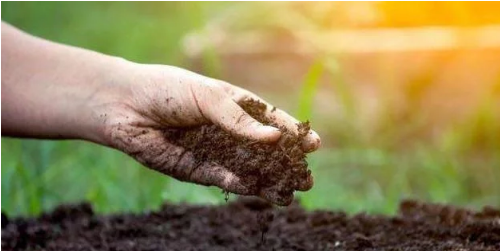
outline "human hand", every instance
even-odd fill
[[[127,63],[117,85],[122,89],[120,97],[115,97],[114,101],[102,106],[100,117],[105,128],[105,132],[107,144],[128,154],[146,166],[180,180],[205,185],[215,185],[227,191],[248,196],[249,192],[239,178],[224,167],[205,162],[199,166],[195,166],[195,160],[192,153],[171,143],[162,133],[162,129],[173,127],[177,128],[194,126],[209,123],[214,123],[232,134],[261,142],[274,142],[280,138],[281,132],[276,128],[264,125],[254,119],[236,103],[249,98],[265,102],[254,94],[225,82],[209,78],[175,67],[159,65],[144,65],[132,63]],[[298,121],[286,113],[277,109],[271,112],[273,105],[268,105],[267,115],[271,120],[293,132],[297,132],[297,125]],[[320,145],[320,138],[314,131],[310,131],[302,143],[304,151],[308,152],[316,150]],[[253,194],[272,200],[272,195],[263,193],[259,194]],[[312,179],[311,184],[304,186],[307,191],[312,185]]]
[[[146,166],[180,180],[206,185],[214,185],[236,194],[250,194],[239,178],[225,168],[208,163],[198,164],[194,159],[193,154],[171,143],[162,132],[166,128],[176,127],[180,128],[213,123],[234,135],[245,137],[254,141],[269,142],[279,140],[281,132],[276,128],[262,125],[247,114],[238,106],[236,102],[250,98],[266,103],[250,92],[223,82],[170,66],[137,64],[118,58],[79,48],[55,43],[29,35],[7,24],[2,23],[2,135],[20,137],[51,139],[82,139],[113,147],[130,155]],[[297,134],[296,120],[282,111],[267,111],[267,118]],[[311,130],[303,140],[304,151],[313,151],[320,146],[320,138]],[[261,192],[257,194],[272,201],[272,196],[267,192]],[[312,181],[301,188],[307,191],[312,185]]]

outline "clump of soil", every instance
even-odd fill
[[[206,125],[189,129],[165,129],[164,134],[171,142],[193,152],[195,158],[198,163],[207,162],[217,163],[231,171],[240,178],[242,183],[249,187],[251,194],[257,194],[261,191],[270,191],[278,196],[276,203],[282,205],[287,205],[291,203],[294,191],[308,186],[311,181],[311,172],[305,159],[306,155],[301,146],[302,139],[306,136],[310,128],[308,122],[298,124],[298,136],[265,117],[266,105],[255,100],[249,99],[238,104],[251,116],[263,124],[277,127],[283,132],[279,141],[272,144],[256,142],[233,136],[216,125]]]
[[[221,206],[197,206],[164,204],[159,211],[139,215],[129,214],[103,216],[95,215],[88,204],[60,207],[35,219],[10,219],[2,214],[2,250],[155,250],[304,250],[344,250],[348,251],[361,250],[379,251],[386,250],[450,250],[487,251],[500,250],[500,210],[489,207],[477,212],[451,206],[430,204],[408,201],[401,204],[399,214],[395,217],[361,214],[350,216],[343,212],[323,211],[306,212],[297,202],[286,208],[277,208],[264,201],[246,198]]]

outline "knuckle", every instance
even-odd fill
[[[199,108],[203,110],[209,110],[207,111],[215,110],[211,108],[219,105],[225,100],[226,94],[222,87],[216,84],[211,81],[204,81],[199,84],[192,87],[192,93],[194,98],[195,98]]]
[[[241,111],[237,118],[236,125],[239,130],[243,130],[245,129],[252,130],[257,127],[261,125],[262,124],[258,122],[251,117],[243,111]]]
[[[201,81],[201,85],[205,87],[204,89],[208,92],[214,94],[221,95],[225,93],[225,90],[223,86],[216,81],[211,79],[205,79]]]
[[[223,90],[228,93],[234,93],[234,86],[231,84],[225,81],[221,80],[216,80],[218,85],[221,87],[222,87]]]

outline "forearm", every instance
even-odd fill
[[[117,65],[122,63],[120,59],[81,49],[54,43],[28,35],[7,24],[2,23],[2,134],[8,136],[46,138],[80,138],[102,143],[102,129],[99,122],[99,105],[111,101],[109,94],[116,96],[120,95],[119,91],[109,89],[116,89],[116,85],[113,81],[118,73]]]

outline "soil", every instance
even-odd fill
[[[273,202],[282,205],[288,205],[292,202],[294,190],[308,190],[312,184],[311,172],[305,159],[306,155],[302,148],[302,139],[309,131],[310,127],[308,122],[298,124],[298,136],[275,123],[265,116],[266,105],[251,99],[238,103],[246,112],[261,123],[279,128],[282,132],[282,136],[278,142],[270,144],[256,142],[233,136],[216,125],[205,125],[188,129],[168,129],[164,131],[165,136],[173,143],[193,152],[198,165],[204,162],[216,163],[225,167],[241,179],[241,183],[246,185],[249,189],[249,193],[256,195],[263,193],[274,194]]]
[[[358,214],[350,216],[342,212],[324,211],[307,212],[296,203],[286,208],[277,208],[266,202],[250,198],[246,198],[221,206],[201,206],[164,204],[160,210],[140,215],[128,214],[103,216],[95,215],[89,204],[60,207],[35,219],[10,219],[2,213],[2,250],[254,250],[426,250],[500,250],[500,210],[487,207],[477,212],[451,206],[421,203],[414,201],[406,201],[401,204],[398,215],[393,217],[377,215]]]

